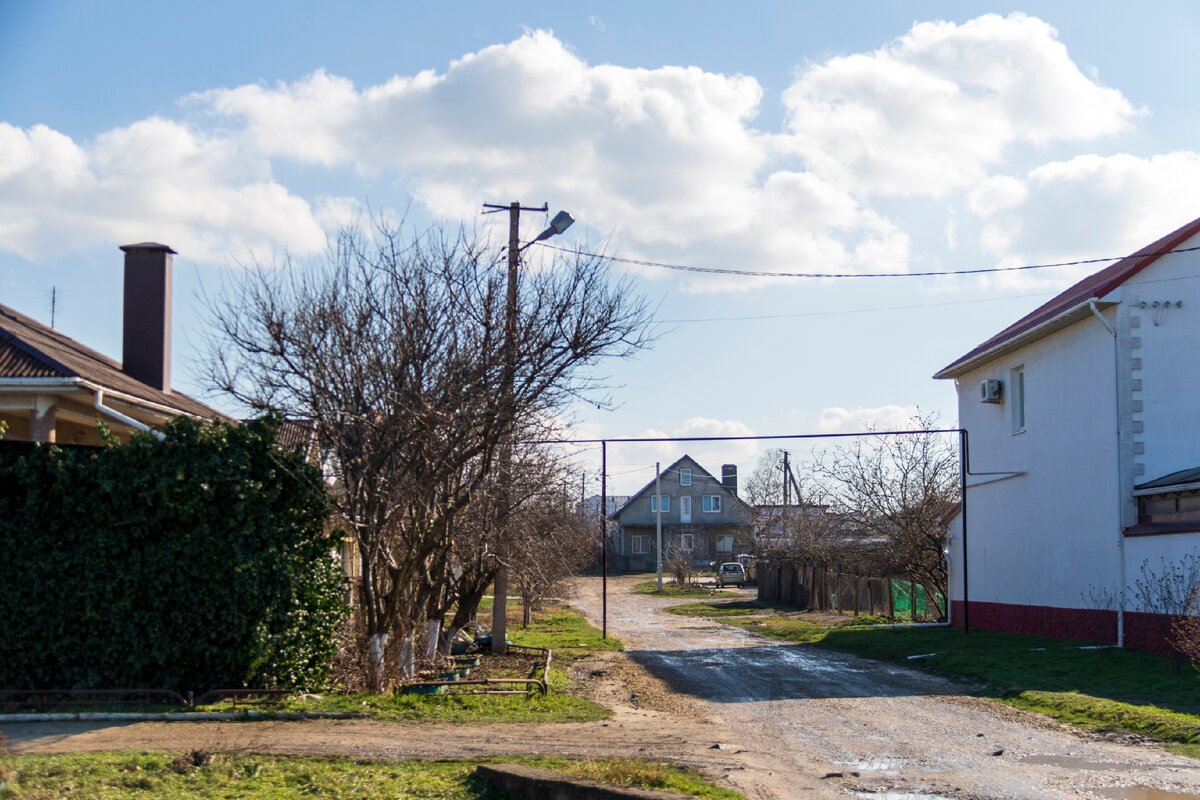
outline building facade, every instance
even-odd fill
[[[967,596],[970,627],[1086,639],[1163,651],[1168,627],[1166,618],[1153,612],[1137,583],[1200,551],[1200,364],[1200,252],[1175,252],[1200,245],[1199,219],[1079,283],[944,368],[934,377],[956,381],[960,424],[968,431],[967,548],[964,552],[962,514],[953,519],[950,544],[952,622],[964,624],[963,596]]]
[[[696,565],[731,560],[738,554],[750,551],[753,545],[753,509],[737,496],[737,466],[723,465],[722,479],[718,480],[688,455],[661,470],[656,494],[653,479],[610,516],[619,524],[621,542],[619,568],[634,571],[656,570],[658,554],[657,527],[661,510],[663,564],[673,558],[685,558]]]

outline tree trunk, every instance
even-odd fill
[[[435,663],[437,659],[442,622],[440,618],[427,620],[426,627],[424,657],[425,661],[431,664]]]
[[[388,637],[387,633],[379,633],[368,636],[371,672],[370,676],[372,692],[379,693],[384,692],[385,670],[385,654]]]
[[[414,641],[414,632],[410,629],[403,634],[398,661],[399,675],[402,680],[410,680],[415,676]]]

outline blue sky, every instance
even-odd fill
[[[561,242],[588,247],[606,238],[617,255],[674,263],[765,271],[912,272],[1119,255],[1200,214],[1200,156],[1194,148],[1200,99],[1182,86],[1199,71],[1200,8],[1191,3],[982,5],[977,3],[740,4],[714,3],[497,4],[153,3],[0,2],[0,302],[48,320],[50,287],[60,290],[58,328],[120,358],[120,244],[154,238],[176,247],[176,387],[202,395],[194,366],[203,327],[200,285],[214,286],[254,256],[268,261],[286,249],[301,259],[319,250],[327,233],[366,208],[428,221],[479,223],[479,203],[515,200],[569,209],[579,222]],[[652,352],[611,368],[617,410],[576,409],[573,429],[582,436],[838,432],[900,421],[916,407],[954,421],[954,389],[930,374],[1083,274],[1070,268],[972,279],[708,279],[649,268],[627,272],[656,304],[666,334]],[[681,448],[630,445],[612,452],[615,489],[634,489]],[[756,447],[689,448],[714,471],[726,460],[751,468]],[[532,237],[545,220],[530,214],[523,226]]]

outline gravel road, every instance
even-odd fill
[[[1176,756],[1150,745],[1113,741],[1080,733],[1036,715],[1022,713],[994,702],[964,696],[964,686],[911,670],[810,647],[781,644],[712,621],[664,614],[661,608],[681,601],[633,594],[631,578],[610,580],[608,630],[624,642],[630,656],[674,690],[698,699],[725,731],[720,740],[745,751],[748,768],[729,777],[751,796],[785,798],[856,794],[879,797],[1018,798],[1124,798],[1128,800],[1200,797],[1200,762]],[[600,613],[599,580],[580,583],[577,603],[597,625]]]
[[[664,614],[662,608],[677,601],[632,593],[634,578],[610,580],[609,631],[625,643],[628,654],[604,653],[576,665],[577,677],[587,693],[615,710],[609,722],[569,724],[436,725],[327,720],[299,722],[0,723],[0,745],[7,736],[11,752],[72,752],[120,749],[245,751],[387,758],[462,758],[528,753],[633,756],[664,760],[699,768],[757,800],[865,797],[893,800],[916,798],[1114,798],[1118,800],[1179,800],[1200,798],[1200,762],[1174,756],[1151,745],[1105,740],[993,702],[965,696],[965,687],[917,672],[810,647],[785,645],[710,621]],[[581,580],[575,603],[599,624],[600,580]]]

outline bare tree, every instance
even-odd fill
[[[360,606],[374,674],[372,687],[382,689],[388,636],[400,635],[402,671],[412,660],[414,631],[446,586],[455,519],[469,507],[492,476],[499,445],[517,427],[604,387],[592,368],[604,358],[628,356],[648,344],[648,305],[624,283],[611,283],[603,259],[580,256],[522,274],[513,391],[500,392],[505,366],[505,276],[498,253],[464,234],[448,235],[440,229],[406,239],[398,229],[378,223],[370,236],[343,231],[321,259],[305,264],[286,263],[280,268],[253,267],[209,305],[216,332],[208,359],[210,383],[254,411],[270,409],[314,419],[336,481],[335,502],[358,542],[361,561]]]
[[[931,597],[946,590],[947,576],[945,521],[959,499],[959,466],[957,450],[952,442],[937,433],[856,438],[852,444],[821,453],[810,469],[820,478],[824,491],[844,514],[846,527],[859,533],[849,541],[874,538],[880,542],[879,548],[869,548],[877,570],[911,575],[925,586]],[[912,421],[915,431],[931,431],[937,427],[936,416],[915,416]]]

